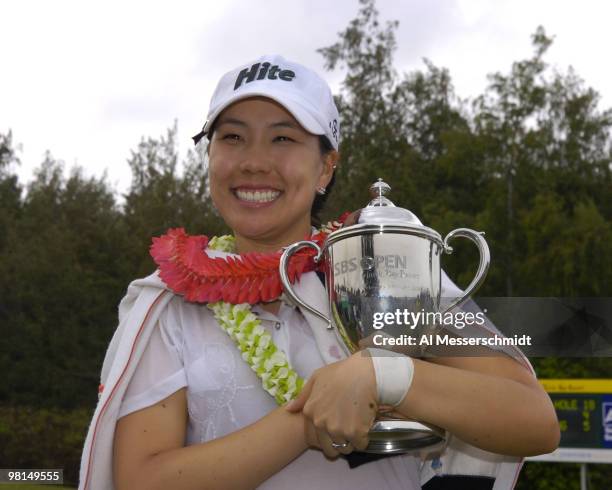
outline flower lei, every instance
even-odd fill
[[[261,380],[263,388],[281,405],[295,398],[301,390],[304,380],[291,367],[286,356],[274,343],[271,336],[261,325],[260,319],[251,312],[249,303],[245,303],[233,305],[228,302],[219,301],[207,305],[224,331],[228,334],[242,353],[242,357]],[[227,252],[235,252],[235,241],[233,236],[226,235],[219,237],[213,237],[208,244],[210,249]]]
[[[295,398],[303,387],[304,381],[290,365],[286,356],[274,343],[271,336],[261,325],[260,319],[251,312],[251,304],[261,301],[273,301],[282,294],[278,268],[281,252],[273,254],[249,253],[225,259],[208,257],[204,250],[207,246],[212,250],[234,253],[236,248],[234,236],[213,237],[209,242],[206,236],[187,236],[183,229],[170,229],[166,235],[153,239],[151,254],[158,265],[161,279],[177,293],[183,294],[188,301],[207,302],[218,323],[234,342],[241,353],[242,358],[261,379],[263,388],[281,405]],[[314,252],[295,254],[288,272],[292,282],[304,272],[316,268],[313,259]],[[312,240],[322,244],[328,234],[341,227],[348,214],[344,213],[340,219],[325,226],[313,236]]]

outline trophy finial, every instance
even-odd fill
[[[382,180],[382,178],[378,178],[377,182],[371,185],[369,190],[372,198],[373,198],[369,204],[369,206],[394,206],[394,204],[384,196],[390,192],[391,188],[387,183]]]
[[[378,197],[382,197],[388,193],[392,188],[379,177],[376,182],[370,186],[370,192],[372,197],[374,198]]]

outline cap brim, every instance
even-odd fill
[[[309,110],[302,104],[289,95],[278,90],[271,92],[259,89],[250,91],[244,90],[239,94],[227,100],[210,114],[201,132],[202,135],[207,135],[214,122],[221,112],[231,105],[241,100],[258,96],[265,97],[273,100],[285,108],[307,132],[316,135],[322,135],[326,134],[326,129],[316,118],[312,116]]]

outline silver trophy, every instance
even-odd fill
[[[334,328],[352,354],[367,345],[380,347],[380,336],[408,339],[401,348],[393,349],[414,357],[423,357],[425,348],[418,343],[421,337],[435,332],[441,327],[424,322],[414,325],[384,322],[386,312],[388,320],[407,318],[411,311],[427,319],[427,313],[444,313],[466,300],[484,281],[490,262],[489,248],[481,233],[465,228],[454,229],[444,239],[434,230],[422,225],[418,218],[408,210],[396,207],[385,195],[391,188],[380,179],[370,187],[374,199],[361,211],[357,223],[337,230],[328,236],[322,247],[311,241],[300,241],[286,248],[280,260],[280,274],[286,295],[298,305],[325,321],[330,329]],[[445,433],[442,429],[413,421],[386,417],[380,413],[369,433],[370,442],[365,452],[382,454],[415,452],[444,443]],[[292,255],[307,246],[317,250],[316,263],[323,261],[331,318],[302,301],[295,293],[289,280],[288,267]],[[447,242],[456,237],[470,238],[477,246],[480,254],[479,266],[475,277],[459,298],[441,298],[441,270],[440,259],[442,252],[453,253]]]

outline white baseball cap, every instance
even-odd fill
[[[265,55],[255,60],[245,64],[223,75],[212,96],[206,122],[201,132],[193,138],[196,143],[209,132],[215,120],[223,110],[233,103],[242,99],[257,96],[267,97],[277,102],[290,112],[305,130],[316,135],[325,135],[333,147],[338,150],[340,140],[339,115],[329,86],[318,74],[302,65],[288,60],[278,55]]]

